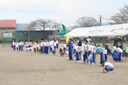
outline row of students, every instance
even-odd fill
[[[82,45],[79,44],[81,43],[79,40],[80,43],[75,42],[74,44],[74,49],[72,50],[74,54],[75,56],[76,54],[76,60],[77,62],[81,62],[83,59],[83,63],[86,63],[84,62],[94,65],[96,64],[96,53],[97,51],[95,50],[99,49],[97,50],[101,52],[103,56],[101,56],[101,62],[100,63],[102,64],[103,68],[103,74],[105,71],[105,69],[107,73],[111,73],[114,69],[114,67],[111,63],[107,62],[107,51],[108,47],[104,45],[102,45],[102,51],[98,50],[100,49],[96,47],[94,42],[90,41],[89,44],[87,41],[83,41]],[[64,49],[66,49],[65,46],[66,48],[66,44],[64,44]],[[71,40],[69,44],[68,42],[68,45],[72,43]],[[88,57],[92,56],[92,59],[91,59]],[[70,49],[73,45],[72,45],[69,47]],[[70,58],[70,54],[69,55],[69,60]],[[70,50],[68,51],[70,52]]]
[[[96,47],[94,43],[94,42],[91,41],[88,45],[88,43],[86,39],[85,42],[84,40],[82,44],[81,45],[81,41],[78,42],[74,42],[74,46],[72,48],[74,49],[71,49],[71,46],[69,49],[69,54],[71,50],[72,51],[72,55],[73,53],[76,57],[76,61],[78,62],[82,62],[83,59],[83,63],[87,63],[95,65],[96,63]],[[63,49],[67,49],[68,44],[65,43],[63,47]],[[91,60],[88,59],[89,55],[92,55],[93,59]],[[71,56],[70,54],[69,56]],[[71,44],[71,41],[70,42]]]
[[[24,44],[23,40],[21,40],[16,42],[16,41],[15,39],[12,43],[12,47],[14,51],[15,50],[23,51]]]
[[[26,42],[26,48],[27,52],[29,49],[31,52],[31,49],[34,49],[34,52],[39,52],[45,54],[53,53],[56,54],[56,49],[58,49],[58,40],[54,41],[56,40],[49,40],[51,41],[43,40],[40,42],[32,42],[34,43],[30,42]]]

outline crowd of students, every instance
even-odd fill
[[[77,39],[75,40],[77,41],[74,41],[71,39],[70,38],[68,43],[64,43],[63,48],[60,48],[59,51],[60,55],[63,56],[69,55],[69,60],[73,60],[73,56],[75,56],[76,63],[77,62],[87,63],[90,64],[95,65],[96,63],[96,53],[100,53],[100,62],[101,66],[105,66],[104,69],[111,70],[111,72],[114,68],[112,64],[108,62],[107,61],[107,56],[108,58],[107,53],[108,49],[110,50],[107,45],[103,44],[101,46],[99,45],[95,46],[97,45],[90,39],[90,36],[88,39],[84,39],[82,42]],[[26,51],[32,51],[30,50],[34,49],[34,52],[46,54],[52,53],[52,54],[56,55],[56,49],[58,49],[58,39],[55,40],[51,39],[49,41],[45,40],[41,40],[41,42],[34,42],[36,41],[32,42],[28,41],[25,43],[26,45]],[[111,51],[112,53],[112,57],[113,61],[118,61],[122,62],[123,60],[122,61],[123,54],[123,50],[116,44],[118,43],[114,43],[113,48]],[[13,50],[16,50],[23,51],[24,43],[23,40],[21,40],[17,42],[14,40],[12,40],[11,43],[11,48],[12,46]],[[108,67],[106,68],[106,66],[110,66]],[[103,71],[104,73],[104,70]]]
[[[54,53],[52,54],[56,55],[56,49],[58,49],[58,39],[55,40],[51,39],[50,40],[50,41],[45,40],[41,40],[41,42],[37,42],[33,41],[35,42],[27,41],[25,42],[26,46],[26,51],[29,51],[34,50],[35,54],[36,52],[39,53],[47,54],[48,55],[50,53]],[[17,42],[15,41],[17,40],[12,39],[11,44],[11,48],[12,46],[13,50],[23,51],[24,45],[24,44],[23,40],[21,40]]]

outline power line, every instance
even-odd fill
[[[93,15],[87,14],[89,15],[83,14],[64,14],[60,13],[62,14],[57,13],[53,13],[43,12],[39,11],[41,12],[37,11],[24,10],[12,9],[4,8],[0,8],[1,9],[6,10],[10,10],[17,11],[24,12],[37,13],[50,14],[48,15],[52,14],[65,15],[77,15],[90,16],[100,16],[98,15]],[[109,16],[107,15],[102,15],[105,16]]]

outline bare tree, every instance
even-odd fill
[[[41,31],[44,31],[43,35],[45,39],[47,35],[50,33],[50,34],[52,34],[52,30],[54,29],[55,30],[57,29],[61,26],[59,23],[55,22],[55,20],[49,20],[50,19],[42,20],[42,19],[38,19],[38,20],[33,21],[30,23],[30,29],[37,30],[37,29]],[[46,35],[45,32],[46,32]],[[46,31],[47,31],[47,32]]]
[[[76,22],[77,25],[81,27],[90,27],[98,25],[98,22],[95,18],[91,17],[80,17],[82,18],[78,18]]]
[[[109,24],[119,24],[128,23],[128,5],[124,5],[124,7],[120,9],[119,8],[119,13],[114,14],[116,15],[111,16],[111,20],[114,22],[109,22]]]

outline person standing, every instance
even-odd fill
[[[56,39],[56,46],[57,50],[59,46],[58,42],[58,39]]]
[[[118,46],[122,49],[123,49],[123,45],[121,39],[119,39]]]
[[[11,48],[13,48],[13,44],[14,40],[12,37],[11,44]]]
[[[83,56],[83,63],[86,63],[84,62],[88,63],[88,46],[87,41],[83,42],[85,43],[84,48],[84,52],[85,52]]]
[[[90,36],[86,39],[88,43],[89,45],[91,40],[92,42],[92,40]]]
[[[73,44],[72,39],[69,39],[68,45],[69,51],[69,60],[73,60]]]
[[[119,61],[122,62],[123,60],[122,59],[123,55],[123,51],[118,45],[117,47],[117,51],[119,55]]]

